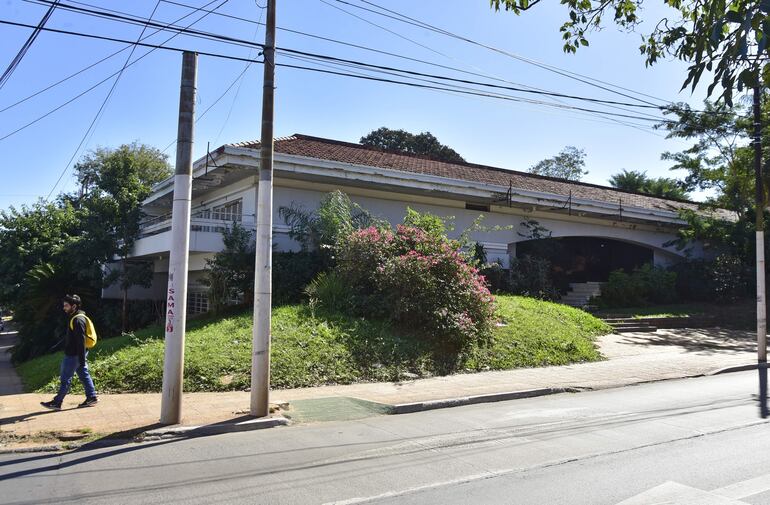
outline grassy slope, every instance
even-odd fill
[[[599,360],[601,356],[593,344],[593,337],[609,332],[609,327],[587,313],[561,305],[519,297],[501,296],[498,300],[500,318],[508,324],[498,328],[491,346],[472,348],[448,365],[445,357],[437,356],[417,339],[397,332],[387,323],[353,318],[342,315],[312,315],[306,307],[298,305],[278,307],[273,310],[272,387],[285,388],[370,381],[398,380],[405,373],[427,376],[452,371],[495,370]],[[251,349],[251,311],[217,319],[209,318],[191,321],[188,325],[186,348],[185,391],[209,391],[238,390],[248,387]],[[99,390],[103,392],[140,392],[159,391],[162,383],[163,329],[156,326],[125,336],[101,340],[89,357],[89,363]],[[29,391],[54,391],[61,353],[39,357],[20,365],[17,369]]]

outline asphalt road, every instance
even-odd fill
[[[653,503],[732,504],[770,504],[770,440],[767,423],[759,419],[754,395],[757,383],[756,371],[713,377],[672,381],[603,391],[561,395],[395,416],[381,416],[355,421],[325,423],[202,438],[127,445],[62,454],[0,455],[0,503],[9,504],[213,504],[393,504],[616,504],[633,505]]]

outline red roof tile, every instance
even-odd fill
[[[574,198],[618,204],[653,210],[675,211],[683,208],[698,209],[698,204],[628,192],[598,185],[548,177],[494,167],[468,163],[452,163],[434,160],[420,156],[384,151],[357,144],[303,135],[296,134],[289,137],[275,138],[274,151],[279,153],[368,166],[496,185],[507,189],[510,183],[514,190],[519,189],[554,194],[568,197],[571,193]],[[232,144],[232,146],[259,149],[260,142],[255,141]]]

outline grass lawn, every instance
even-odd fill
[[[271,384],[273,388],[288,388],[375,381],[390,381],[409,377],[575,363],[602,359],[594,344],[594,337],[611,332],[607,325],[585,312],[562,305],[521,297],[501,296],[497,298],[500,324],[490,345],[472,347],[459,356],[439,355],[412,335],[396,331],[388,323],[361,319],[339,314],[313,314],[303,304],[273,308]],[[185,356],[185,391],[241,390],[249,387],[251,351],[251,310],[219,318],[208,317],[188,322]],[[158,392],[162,386],[163,330],[161,326],[155,326],[127,335],[101,340],[89,357],[89,364],[99,392]],[[39,357],[19,365],[17,369],[28,391],[55,392],[60,353]],[[77,378],[73,383],[80,388]]]

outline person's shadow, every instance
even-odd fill
[[[32,412],[16,416],[0,418],[0,426],[4,426],[10,424],[27,420],[35,417],[40,415],[49,414],[57,412],[57,411],[46,409],[41,411]],[[64,410],[70,410],[68,409],[61,409]]]

